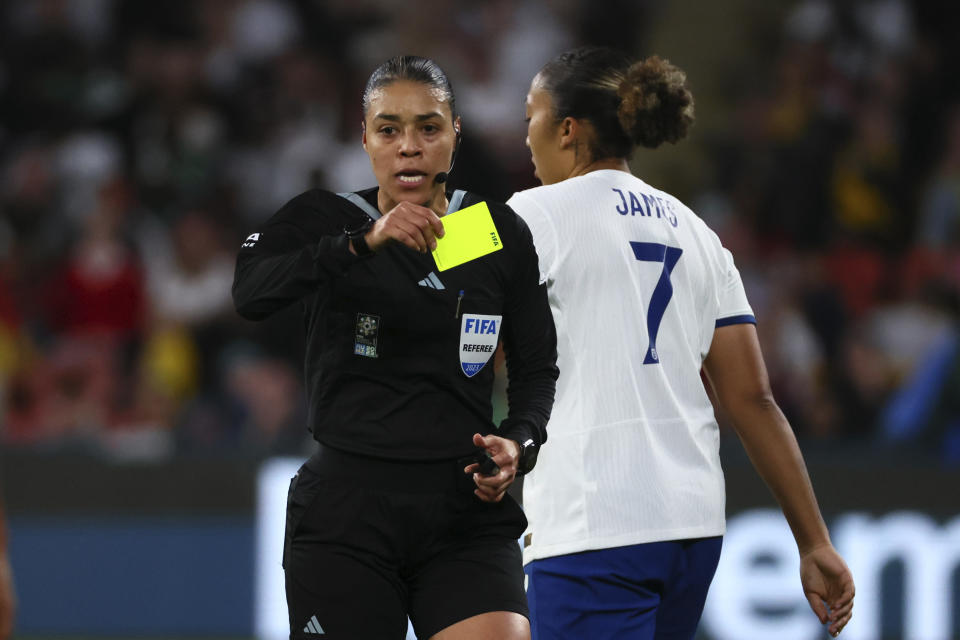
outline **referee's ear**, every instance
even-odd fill
[[[452,170],[462,139],[461,121],[460,116],[457,116],[454,121],[453,125],[455,133],[455,143],[451,158],[450,166],[449,170]]]
[[[362,137],[362,145],[365,151],[367,149],[366,130],[365,123],[362,119],[361,123]]]

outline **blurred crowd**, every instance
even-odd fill
[[[759,329],[777,399],[801,437],[831,444],[842,442],[927,452],[949,462],[960,463],[960,360],[957,347],[960,312],[960,88],[952,79],[960,51],[951,31],[958,24],[956,8],[890,0],[835,2],[806,0],[788,10],[768,78],[738,87],[733,131],[705,142],[715,170],[714,185],[694,197],[695,208],[711,223],[735,254],[759,321]]]
[[[265,455],[308,451],[302,380],[302,324],[295,306],[266,323],[246,323],[233,313],[230,295],[235,252],[249,230],[297,193],[315,186],[344,192],[375,184],[360,142],[360,92],[376,64],[400,52],[431,56],[452,78],[466,133],[451,183],[499,199],[536,184],[524,142],[523,100],[530,80],[543,61],[578,43],[608,44],[642,56],[664,2],[549,0],[423,1],[413,11],[390,0],[175,0],[153,3],[113,0],[8,0],[0,11],[0,445],[33,451],[84,451],[125,461],[177,455]],[[959,57],[950,7],[917,8],[899,0],[786,2],[775,33],[755,42],[756,68],[733,74],[723,84],[732,117],[726,128],[696,134],[683,144],[711,178],[695,186],[655,184],[682,197],[716,230],[737,259],[754,307],[775,393],[802,441],[909,448],[960,463],[960,87],[949,81]]]

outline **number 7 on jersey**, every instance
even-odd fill
[[[672,271],[683,252],[680,248],[667,246],[662,244],[630,241],[631,247],[637,260],[647,262],[658,262],[664,266],[648,306],[647,321],[649,344],[643,364],[656,364],[660,362],[656,347],[656,339],[665,310],[672,297],[673,289],[670,277]]]

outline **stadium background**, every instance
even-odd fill
[[[301,460],[311,449],[303,424],[300,324],[296,308],[258,326],[233,315],[229,298],[234,253],[250,228],[293,195],[312,186],[354,190],[374,184],[359,139],[359,94],[375,65],[400,51],[434,57],[450,74],[464,119],[464,142],[451,182],[497,198],[535,184],[524,141],[523,100],[532,73],[556,52],[580,43],[609,44],[640,55],[659,54],[686,69],[697,101],[697,122],[689,139],[673,148],[638,153],[632,165],[648,182],[678,195],[708,221],[735,255],[757,316],[775,393],[798,434],[828,523],[859,584],[850,638],[960,638],[960,107],[958,11],[951,3],[881,0],[577,1],[212,0],[148,2],[112,0],[7,0],[0,7],[0,475],[11,528],[11,551],[20,602],[16,638],[253,637],[262,626],[258,590],[265,532],[257,527],[259,473],[276,456]],[[799,591],[791,542],[771,499],[727,429],[722,442],[731,529],[702,627],[705,638],[823,638]]]

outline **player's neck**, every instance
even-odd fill
[[[606,158],[574,166],[568,178],[578,177],[599,170],[613,170],[631,173],[628,162],[625,158]]]

